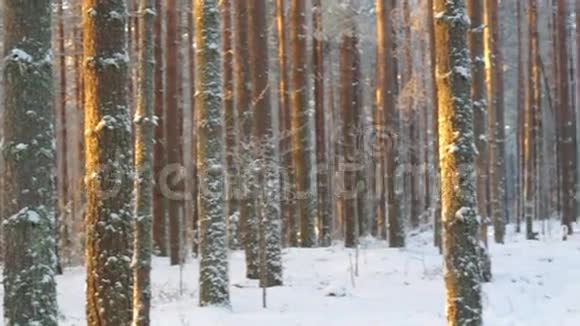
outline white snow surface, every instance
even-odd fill
[[[408,238],[408,249],[389,249],[384,242],[365,240],[359,254],[359,276],[351,280],[349,256],[354,260],[355,253],[338,244],[330,248],[284,250],[284,286],[268,289],[268,309],[261,308],[261,292],[256,282],[244,279],[244,258],[242,252],[232,252],[230,256],[231,294],[232,308],[198,308],[198,263],[192,257],[183,270],[183,293],[180,295],[180,267],[170,267],[168,260],[161,258],[154,259],[152,325],[241,326],[278,326],[343,325],[418,326],[445,325],[444,292],[441,257],[433,247],[430,232]],[[495,245],[490,240],[494,279],[483,287],[484,323],[488,326],[543,326],[548,325],[577,326],[580,320],[580,234],[576,234],[563,243],[559,229],[554,224],[551,237],[544,236],[540,241],[526,241],[521,234],[508,233],[505,245]],[[58,277],[58,298],[62,316],[61,325],[84,325],[84,268],[77,267],[67,269],[64,275]]]

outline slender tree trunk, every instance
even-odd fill
[[[504,243],[506,217],[505,178],[505,135],[504,112],[503,85],[503,60],[501,50],[500,30],[499,19],[498,0],[486,0],[485,6],[489,32],[488,37],[485,38],[487,42],[487,52],[489,65],[488,70],[488,96],[490,105],[488,106],[489,116],[488,134],[490,139],[490,147],[489,152],[490,160],[489,165],[490,199],[492,211],[492,220],[494,227],[494,238],[496,243]]]
[[[257,147],[257,156],[259,161],[258,174],[258,187],[261,193],[258,208],[261,217],[260,226],[260,287],[267,287],[282,285],[281,224],[279,206],[280,201],[279,194],[279,155],[278,144],[274,127],[273,113],[270,98],[268,40],[268,29],[266,17],[266,0],[248,1],[249,30],[254,32],[249,33],[249,49],[250,59],[253,64],[250,72],[252,84],[252,99],[255,123],[254,124],[254,131]]]
[[[3,2],[4,46],[3,75],[4,90],[3,125],[3,147],[4,163],[2,179],[2,205],[4,248],[3,280],[4,286],[4,320],[7,325],[58,325],[55,274],[56,270],[55,249],[55,199],[56,192],[54,174],[56,167],[56,154],[53,144],[56,134],[53,122],[55,117],[52,88],[53,84],[51,44],[51,1],[25,2],[10,0]]]
[[[240,207],[240,216],[242,239],[246,255],[246,276],[251,279],[259,279],[259,252],[258,248],[259,236],[259,227],[256,212],[256,186],[251,165],[254,159],[252,148],[253,114],[250,107],[251,103],[250,96],[252,87],[251,86],[248,64],[249,60],[248,39],[248,22],[247,1],[234,1],[234,56],[235,102],[238,108],[238,115],[240,143],[240,150],[239,167],[238,175],[240,179],[238,182],[240,186],[239,194],[241,198]]]
[[[305,247],[312,247],[316,245],[316,227],[317,209],[316,174],[309,171],[315,171],[316,164],[315,155],[315,148],[312,125],[313,125],[308,96],[307,68],[306,59],[307,50],[306,43],[306,0],[291,0],[290,7],[289,27],[291,59],[291,90],[290,103],[291,107],[292,153],[296,190],[298,220],[300,224],[300,246]]]
[[[436,26],[436,48],[437,88],[440,114],[439,127],[442,201],[443,237],[446,296],[446,306],[448,325],[467,326],[482,325],[482,304],[479,266],[478,221],[477,217],[475,165],[476,151],[474,147],[473,116],[470,94],[471,88],[470,79],[465,72],[470,70],[470,62],[466,39],[469,21],[465,12],[465,0],[435,0]]]
[[[321,0],[314,0],[312,3],[312,9],[314,34],[312,43],[313,49],[313,68],[316,134],[317,181],[318,207],[321,245],[328,246],[331,244],[331,233],[332,217],[331,206],[330,177],[330,166],[327,152],[325,123],[326,125],[326,115],[324,94],[325,90],[324,82],[325,78],[324,73],[325,69],[324,64],[324,39],[322,27],[322,9]]]
[[[199,233],[199,217],[198,213],[199,205],[198,197],[199,185],[199,177],[197,171],[197,116],[195,108],[195,89],[190,92],[191,117],[192,123],[192,134],[191,138],[192,144],[192,156],[193,162],[191,172],[192,176],[191,195],[193,202],[191,215],[191,219],[193,235],[193,246],[192,250],[194,255],[198,255]],[[195,72],[194,25],[194,19],[192,14],[187,15],[188,25],[188,40],[187,44],[189,63],[189,81],[191,86],[195,86]],[[194,11],[194,5],[192,1],[190,13]]]
[[[132,161],[131,122],[127,89],[129,67],[128,62],[126,27],[128,20],[125,1],[83,0],[84,51],[85,123],[87,208],[85,213],[87,282],[86,287],[87,311],[87,325],[126,325],[130,323],[132,315],[131,269],[130,264],[132,232]],[[110,286],[117,283],[124,286]]]
[[[161,256],[168,256],[167,217],[167,199],[164,195],[160,185],[161,171],[166,167],[167,159],[165,125],[165,112],[164,101],[165,97],[164,82],[164,68],[163,59],[165,51],[163,49],[163,14],[164,10],[162,1],[156,1],[155,6],[155,10],[156,14],[154,23],[155,45],[154,53],[156,65],[154,74],[155,98],[155,107],[156,125],[154,133],[155,140],[154,151],[154,179],[156,183],[154,188],[153,203],[153,233],[155,246]]]
[[[561,136],[560,153],[561,159],[563,207],[562,224],[566,226],[569,234],[573,234],[572,223],[576,221],[576,208],[577,160],[575,111],[570,102],[569,62],[567,31],[568,14],[567,7],[567,1],[563,0],[557,0],[557,18],[555,21],[558,49],[557,53],[559,73],[557,83],[557,94],[559,106],[559,110],[561,110],[561,123],[559,130]]]
[[[224,147],[223,130],[224,121],[222,112],[223,106],[221,102],[220,49],[216,44],[220,44],[220,19],[217,0],[194,0],[195,41],[197,46],[196,57],[197,72],[196,77],[196,112],[198,116],[197,130],[198,134],[198,152],[197,163],[202,184],[207,188],[199,194],[200,234],[200,306],[215,305],[230,306],[226,225],[224,216],[225,192],[224,186],[225,180],[223,168],[225,161],[223,154]]]
[[[529,71],[528,76],[528,94],[525,123],[524,156],[525,165],[524,176],[524,205],[526,225],[526,239],[536,239],[536,234],[533,230],[533,218],[536,198],[535,177],[535,154],[536,150],[535,146],[536,140],[536,117],[541,112],[540,107],[540,64],[539,41],[537,19],[537,0],[529,0],[528,3],[529,55],[528,53],[529,62],[528,67]]]
[[[518,120],[517,135],[517,160],[518,164],[517,169],[517,186],[515,192],[517,195],[516,224],[516,231],[517,233],[521,232],[521,222],[523,219],[523,197],[521,194],[523,193],[524,149],[524,137],[525,106],[526,96],[524,51],[523,32],[522,26],[523,22],[522,18],[524,5],[521,1],[516,1],[517,7],[516,11],[517,17],[517,38],[518,42],[517,69],[518,78],[517,101],[517,116]]]
[[[155,53],[154,38],[155,0],[140,0],[138,6],[138,13],[140,21],[140,38],[134,41],[139,42],[138,60],[140,75],[140,82],[137,86],[137,106],[134,120],[135,126],[135,208],[133,262],[133,326],[145,326],[150,325],[151,289],[151,258],[153,249],[152,228],[153,218],[152,214],[153,194],[153,155],[155,122],[154,117],[154,93]]]
[[[429,8],[428,18],[429,38],[430,48],[431,78],[433,85],[433,121],[434,159],[435,183],[437,191],[435,191],[434,210],[434,245],[439,248],[440,252],[442,249],[442,232],[441,199],[440,179],[439,148],[439,131],[438,127],[439,113],[439,104],[438,93],[436,89],[437,78],[436,77],[436,51],[435,24],[434,19],[435,15],[434,6],[434,0],[428,0],[428,10]]]
[[[228,230],[229,244],[230,248],[236,248],[238,238],[237,229],[238,225],[237,221],[238,209],[237,198],[235,197],[236,177],[236,169],[237,147],[238,141],[233,89],[233,62],[232,39],[231,3],[230,0],[222,0],[220,4],[222,27],[222,42],[221,46],[223,55],[222,66],[224,99],[223,98],[226,139],[226,162],[227,166],[226,185],[227,202],[226,209],[226,217],[228,221]]]
[[[182,242],[181,235],[183,215],[183,178],[180,134],[182,121],[180,113],[179,96],[179,86],[181,82],[179,70],[179,37],[178,28],[179,24],[178,5],[178,0],[167,0],[166,5],[166,33],[165,46],[166,50],[165,63],[165,101],[166,117],[165,122],[167,146],[167,168],[174,174],[165,176],[158,181],[160,186],[168,188],[165,195],[168,196],[167,205],[167,215],[169,227],[170,261],[171,265],[179,265],[182,259]]]

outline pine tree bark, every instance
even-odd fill
[[[167,198],[167,214],[169,229],[169,252],[171,265],[179,265],[182,260],[182,240],[181,236],[183,216],[183,188],[184,184],[183,171],[183,161],[181,155],[181,136],[182,124],[179,100],[179,89],[181,81],[179,70],[179,35],[178,28],[180,19],[178,13],[178,0],[168,0],[165,7],[166,15],[165,61],[165,103],[166,115],[165,124],[166,132],[167,166],[173,173],[158,181],[161,186],[166,186],[168,191],[164,194]]]
[[[444,260],[445,267],[446,307],[448,325],[467,326],[482,325],[482,312],[480,274],[478,263],[479,258],[478,231],[479,225],[477,217],[475,165],[476,150],[474,145],[473,114],[470,92],[470,61],[466,38],[469,27],[469,19],[465,10],[465,0],[435,0],[436,26],[436,47],[437,87],[439,106],[439,120],[442,208]]]
[[[327,153],[326,138],[326,111],[324,93],[325,95],[324,39],[322,23],[322,7],[321,0],[313,0],[312,5],[313,35],[312,43],[313,55],[314,102],[315,106],[316,140],[317,182],[318,208],[319,219],[320,239],[321,245],[326,246],[330,246],[331,242],[332,216],[331,206],[330,177],[330,166]]]
[[[536,238],[536,234],[533,230],[533,224],[536,196],[536,189],[535,185],[536,177],[535,169],[536,135],[537,131],[536,126],[537,115],[541,112],[540,103],[541,99],[540,88],[540,59],[539,46],[537,0],[528,0],[528,7],[529,50],[528,55],[528,95],[525,122],[524,155],[524,209],[526,228],[526,238],[531,240]]]
[[[259,279],[259,252],[258,248],[259,236],[259,225],[256,213],[256,187],[251,164],[254,158],[252,149],[253,113],[250,108],[251,85],[248,64],[249,60],[248,39],[248,21],[247,2],[241,1],[233,1],[234,17],[234,86],[235,102],[238,108],[238,117],[240,142],[239,147],[241,155],[239,159],[238,183],[240,187],[239,193],[240,199],[240,219],[242,240],[246,256],[246,277],[252,279]]]
[[[195,90],[189,92],[190,97],[192,128],[192,158],[193,162],[191,170],[192,179],[191,190],[191,197],[193,201],[191,216],[193,239],[192,251],[196,257],[198,253],[199,235],[199,217],[198,213],[199,205],[198,199],[199,185],[199,176],[197,172],[197,120],[197,116],[195,106]],[[190,85],[195,85],[195,70],[194,27],[194,19],[192,14],[187,15],[188,25],[188,41],[187,45],[188,51],[189,67],[188,72]],[[193,1],[191,4],[190,12],[193,12],[194,6]]]
[[[198,146],[197,161],[201,181],[206,189],[199,194],[200,238],[200,273],[199,277],[200,287],[200,306],[216,305],[223,306],[230,306],[226,225],[224,216],[225,196],[225,178],[223,169],[225,162],[223,155],[224,146],[221,84],[220,53],[220,26],[219,5],[217,0],[194,0],[194,19],[195,41],[197,46],[196,57],[196,102]]]
[[[494,228],[494,239],[496,243],[503,243],[505,234],[505,225],[507,218],[506,214],[505,181],[505,135],[504,112],[503,83],[503,59],[501,49],[498,0],[486,0],[485,9],[487,18],[489,35],[485,38],[487,42],[488,70],[488,92],[489,104],[488,108],[489,114],[488,119],[489,123],[488,128],[488,134],[490,139],[489,160],[489,179],[491,212],[491,216]]]
[[[155,183],[153,199],[153,232],[155,248],[157,249],[160,256],[168,256],[167,211],[167,199],[162,192],[160,184],[161,171],[166,167],[167,162],[165,116],[166,112],[164,104],[165,95],[164,84],[164,52],[165,54],[163,43],[164,39],[163,34],[163,1],[156,1],[155,6],[155,10],[156,14],[154,23],[155,45],[155,62],[156,62],[154,75],[155,99],[155,110],[156,124],[154,132],[155,141],[154,150],[154,177]]]
[[[316,170],[316,164],[314,136],[312,127],[314,123],[310,108],[307,85],[307,66],[306,62],[307,54],[306,40],[307,28],[305,16],[306,12],[306,0],[291,0],[290,5],[289,30],[291,58],[290,91],[292,142],[292,159],[295,178],[298,218],[300,226],[300,246],[305,247],[312,247],[316,245],[317,192],[316,187],[317,182],[316,173],[310,173]]]
[[[53,84],[51,42],[51,1],[25,2],[10,0],[3,3],[4,45],[3,76],[4,88],[3,149],[4,163],[2,179],[2,204],[4,251],[3,277],[4,289],[4,324],[9,325],[58,325],[55,275],[56,271],[55,248],[55,199],[56,192],[54,174],[56,167],[56,154],[53,144],[56,134],[53,123],[55,116],[52,88]]]
[[[517,233],[521,232],[521,222],[524,218],[523,206],[523,198],[522,194],[524,188],[523,184],[524,164],[524,138],[525,128],[524,129],[526,97],[524,50],[524,38],[522,25],[523,21],[524,4],[520,1],[518,1],[516,10],[517,18],[517,36],[518,42],[517,69],[518,78],[517,103],[517,116],[518,120],[517,135],[517,164],[517,185],[515,193],[521,195],[517,195],[516,224],[515,228]]]
[[[557,0],[557,19],[555,20],[558,49],[558,65],[559,71],[557,83],[557,93],[559,108],[561,112],[561,124],[558,131],[560,132],[560,149],[562,181],[562,202],[563,206],[562,225],[566,225],[569,235],[573,233],[572,223],[576,221],[577,207],[576,197],[577,193],[577,163],[575,110],[570,102],[569,61],[567,29],[568,17],[567,1],[563,0]]]
[[[252,64],[250,71],[252,86],[252,99],[255,123],[254,128],[255,141],[257,145],[257,156],[259,164],[257,180],[260,193],[257,208],[260,212],[261,219],[259,223],[260,239],[260,287],[269,287],[282,285],[281,219],[280,215],[279,180],[279,153],[274,124],[271,102],[269,79],[268,28],[266,18],[266,0],[248,1],[248,14],[249,30],[254,31],[249,36],[249,57]]]
[[[153,197],[153,155],[155,122],[154,115],[154,97],[155,49],[154,40],[155,0],[140,0],[138,4],[139,26],[141,30],[139,39],[134,41],[139,42],[138,62],[140,79],[137,88],[137,106],[134,120],[135,126],[135,172],[136,176],[135,183],[135,210],[133,256],[133,326],[150,326],[151,292],[151,258],[153,250],[152,225],[153,219],[152,211]]]
[[[233,80],[233,62],[232,39],[231,3],[230,0],[222,0],[220,5],[222,25],[222,49],[223,57],[222,64],[224,100],[223,98],[225,127],[226,131],[226,162],[227,166],[226,187],[227,201],[226,218],[228,219],[229,243],[230,248],[236,249],[237,245],[238,235],[237,229],[238,225],[237,219],[238,211],[238,203],[235,195],[236,189],[236,159],[238,156],[237,146],[238,142],[237,136],[238,134],[237,129],[233,89],[234,85]]]
[[[128,107],[128,93],[127,86],[129,73],[127,46],[127,10],[125,1],[83,0],[84,85],[85,99],[86,186],[87,204],[85,215],[86,245],[85,257],[87,273],[86,295],[87,303],[86,310],[87,325],[126,325],[130,323],[132,315],[131,267],[132,211],[132,173],[133,175],[130,111]]]

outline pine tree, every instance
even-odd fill
[[[307,30],[306,17],[306,0],[290,0],[289,36],[291,56],[290,91],[292,146],[292,159],[295,178],[296,191],[300,231],[300,244],[303,248],[316,246],[317,193],[316,188],[316,172],[315,145],[313,130],[314,123],[309,101],[306,60],[307,56],[306,37]]]
[[[151,257],[153,249],[152,229],[153,177],[154,117],[154,71],[155,67],[154,54],[154,22],[156,13],[154,0],[140,0],[138,6],[138,13],[140,17],[140,39],[135,41],[140,42],[138,57],[140,76],[137,93],[137,107],[134,120],[135,126],[135,208],[133,262],[133,325],[146,326],[150,324],[149,314],[151,303]]]
[[[533,230],[533,218],[534,214],[536,197],[535,176],[535,160],[537,128],[536,120],[541,111],[540,104],[541,97],[540,90],[540,63],[539,40],[538,27],[537,20],[538,16],[536,0],[529,0],[528,5],[528,27],[529,33],[528,72],[528,95],[525,120],[524,157],[524,209],[526,228],[526,238],[530,240],[536,238],[536,234]]]
[[[87,205],[85,214],[86,246],[85,254],[87,274],[86,290],[87,308],[87,325],[125,325],[131,322],[131,268],[132,190],[132,160],[131,123],[127,92],[128,72],[128,59],[126,35],[127,21],[126,1],[83,0],[84,50],[85,134],[86,152],[85,164]]]
[[[259,163],[257,180],[261,195],[259,195],[258,206],[260,221],[260,283],[262,287],[282,285],[281,229],[279,187],[279,152],[274,130],[274,124],[269,85],[268,31],[266,17],[266,0],[248,1],[248,7],[249,29],[256,32],[249,34],[249,49],[250,59],[253,64],[250,70],[252,85],[252,99],[255,123],[254,124],[254,132],[258,159]]]
[[[56,192],[54,174],[56,167],[56,153],[52,145],[56,135],[53,123],[55,117],[52,89],[53,85],[51,39],[51,1],[24,2],[10,0],[3,3],[4,42],[3,79],[4,85],[3,152],[4,158],[2,201],[2,210],[4,230],[4,321],[5,325],[58,325],[55,274],[56,270],[55,249],[55,199]]]
[[[238,109],[239,136],[239,152],[245,154],[239,157],[238,176],[244,180],[238,180],[240,201],[240,219],[242,240],[246,256],[246,276],[251,279],[259,279],[258,226],[256,211],[256,190],[255,181],[252,175],[252,165],[254,157],[252,150],[253,113],[250,108],[251,84],[248,65],[249,60],[248,39],[247,1],[233,1],[234,17],[234,85],[235,103]]]
[[[224,215],[225,193],[225,178],[223,169],[225,162],[223,154],[224,144],[221,84],[220,35],[220,27],[219,6],[217,0],[194,0],[195,41],[197,46],[196,59],[196,99],[198,147],[197,163],[202,183],[206,189],[199,194],[200,238],[200,306],[215,305],[229,306],[229,285],[226,224]]]
[[[472,102],[470,94],[471,88],[470,82],[471,76],[470,60],[466,37],[469,26],[469,18],[466,12],[464,0],[435,0],[436,26],[436,45],[437,89],[439,104],[439,123],[442,205],[444,261],[445,266],[446,306],[448,325],[467,326],[482,325],[481,289],[478,264],[479,256],[478,224],[476,202],[475,160],[476,154],[474,143]]]
[[[504,111],[503,76],[503,58],[501,50],[500,30],[499,19],[498,0],[486,0],[485,6],[488,28],[488,35],[485,39],[487,43],[487,53],[489,65],[487,74],[489,106],[488,107],[489,114],[488,119],[488,134],[490,139],[489,158],[489,179],[491,212],[494,229],[494,238],[496,243],[503,243],[505,234],[505,225],[507,218],[506,213],[505,182],[505,134]]]

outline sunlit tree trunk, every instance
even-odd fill
[[[491,216],[494,228],[494,238],[496,243],[503,243],[504,241],[506,219],[505,178],[505,135],[504,112],[503,83],[503,59],[501,51],[500,29],[499,20],[498,0],[486,0],[485,8],[486,12],[488,27],[488,37],[485,38],[486,42],[486,54],[489,62],[487,78],[488,83],[487,87],[488,91],[489,104],[488,108],[489,114],[488,137],[490,138],[489,159],[489,180],[490,192]]]
[[[480,273],[478,265],[479,255],[478,223],[476,201],[476,189],[475,166],[476,150],[474,145],[473,116],[470,93],[470,61],[466,38],[469,27],[469,21],[465,8],[465,0],[435,0],[436,26],[436,44],[437,88],[439,104],[440,118],[439,122],[442,206],[444,261],[445,266],[446,308],[448,325],[467,326],[475,326],[482,325],[482,311]]]
[[[300,229],[300,246],[305,247],[312,247],[316,245],[317,196],[316,187],[316,173],[312,173],[316,168],[315,145],[312,125],[314,125],[313,117],[310,113],[311,109],[309,102],[309,98],[307,75],[307,57],[306,36],[307,32],[306,19],[306,0],[290,0],[289,36],[291,56],[290,91],[292,145],[291,147],[296,189],[294,194],[297,198],[297,210]]]
[[[256,189],[251,164],[254,159],[252,148],[253,113],[250,108],[251,102],[250,96],[252,90],[249,72],[248,23],[247,2],[241,1],[233,1],[234,14],[233,18],[234,26],[234,72],[235,102],[238,110],[239,136],[240,145],[239,152],[244,154],[239,157],[238,178],[240,202],[240,212],[241,234],[246,256],[246,277],[253,279],[259,279],[258,226],[256,211]]]
[[[260,192],[257,209],[261,218],[259,222],[260,242],[260,286],[265,287],[277,286],[282,284],[281,220],[279,190],[279,156],[278,143],[276,137],[273,110],[271,102],[269,83],[268,27],[266,17],[266,0],[248,1],[248,7],[249,29],[256,32],[249,34],[249,58],[253,64],[250,70],[252,85],[252,99],[255,123],[254,124],[254,132],[259,165],[257,174],[258,188]]]
[[[155,121],[154,116],[154,89],[155,55],[154,36],[155,6],[154,0],[140,0],[138,4],[138,11],[140,22],[140,38],[134,41],[139,43],[137,56],[138,60],[140,78],[137,86],[136,110],[134,119],[135,127],[135,193],[135,210],[133,256],[132,266],[133,270],[133,326],[145,326],[150,325],[151,290],[151,258],[153,250],[152,227],[153,218],[152,214],[153,194],[153,154]]]
[[[2,206],[4,249],[3,279],[4,289],[4,324],[9,325],[58,325],[55,275],[56,271],[55,248],[55,198],[56,192],[54,174],[56,167],[56,153],[53,144],[56,134],[53,121],[55,117],[53,97],[53,85],[51,39],[51,2],[47,0],[31,2],[3,1],[3,30],[4,42],[3,81],[4,85],[3,134]]]
[[[126,325],[130,323],[132,315],[131,267],[132,215],[132,176],[133,172],[131,134],[131,119],[128,104],[128,84],[127,19],[126,1],[83,0],[84,85],[85,99],[86,186],[87,206],[85,214],[86,246],[85,256],[87,273],[86,294],[86,316],[88,325]]]
[[[225,198],[225,178],[223,169],[225,162],[223,153],[224,147],[221,83],[221,59],[219,46],[220,42],[220,26],[219,5],[217,0],[194,0],[194,7],[193,16],[194,20],[195,40],[197,46],[196,57],[196,102],[198,146],[197,161],[201,183],[207,188],[199,193],[200,237],[200,251],[199,298],[201,306],[215,305],[226,306],[230,305],[229,292],[228,259],[227,250],[227,236],[224,212]]]

